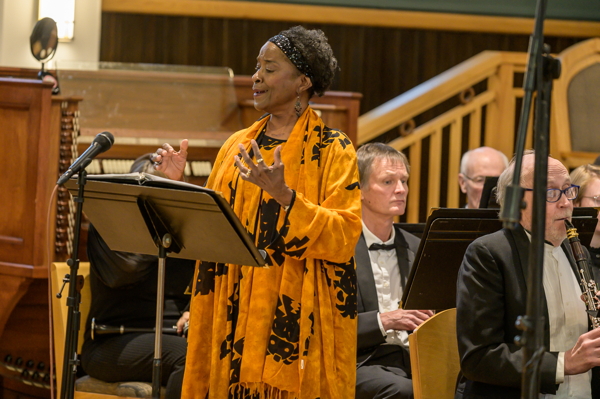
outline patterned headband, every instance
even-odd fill
[[[270,42],[274,43],[288,58],[297,69],[302,73],[308,77],[312,79],[313,75],[312,71],[305,59],[295,46],[291,42],[286,36],[279,34],[267,40]]]

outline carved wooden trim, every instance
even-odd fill
[[[102,0],[102,12],[168,15],[220,18],[264,20],[319,23],[397,28],[517,34],[531,34],[535,20],[528,18],[476,15],[363,8],[273,3],[249,1],[189,0]],[[550,36],[573,37],[589,37],[600,36],[600,22],[549,19],[545,21],[544,33]]]

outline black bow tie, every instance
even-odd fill
[[[369,250],[393,250],[396,248],[394,244],[386,244],[374,243],[369,246]]]

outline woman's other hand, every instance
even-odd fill
[[[259,147],[255,140],[251,140],[252,149],[255,155],[256,163],[249,156],[243,145],[239,145],[241,157],[234,155],[234,160],[237,166],[240,170],[242,179],[255,184],[268,193],[283,207],[289,206],[292,200],[293,194],[292,190],[287,186],[284,176],[284,166],[281,160],[281,146],[277,147],[274,152],[274,161],[272,166],[267,166],[263,159]]]
[[[173,180],[183,180],[187,157],[188,141],[187,139],[183,139],[180,144],[180,150],[176,152],[170,144],[166,143],[161,146],[152,156],[152,160],[154,164],[155,169],[164,173],[169,178]]]

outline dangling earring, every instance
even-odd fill
[[[294,109],[296,109],[295,110],[297,117],[300,117],[302,113],[302,105],[300,101],[300,97],[299,94],[298,94]]]

